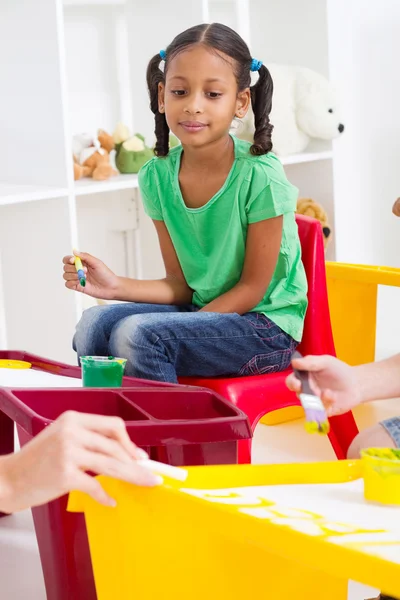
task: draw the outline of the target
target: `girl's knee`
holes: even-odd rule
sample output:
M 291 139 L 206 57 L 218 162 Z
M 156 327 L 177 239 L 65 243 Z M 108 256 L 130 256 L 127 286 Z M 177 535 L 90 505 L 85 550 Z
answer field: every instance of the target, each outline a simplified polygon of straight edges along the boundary
M 361 432 L 355 437 L 348 450 L 347 455 L 347 459 L 356 459 L 360 458 L 361 450 L 373 447 L 383 447 L 392 448 L 396 447 L 392 438 L 386 430 L 380 423 Z
M 108 328 L 109 316 L 112 306 L 108 305 L 101 305 L 86 309 L 77 325 L 73 341 L 73 347 L 79 356 L 94 354 L 104 355 L 108 353 L 106 340 Z
M 107 305 L 96 305 L 84 311 L 80 320 L 77 325 L 77 332 L 84 332 L 93 326 L 97 327 L 106 317 L 112 307 L 113 306 Z
M 154 332 L 153 320 L 151 314 L 139 314 L 130 316 L 120 320 L 113 328 L 110 339 L 110 348 L 113 354 L 118 354 L 123 357 L 128 354 L 130 349 L 135 346 L 139 346 L 146 347 L 154 344 L 157 340 L 157 336 Z

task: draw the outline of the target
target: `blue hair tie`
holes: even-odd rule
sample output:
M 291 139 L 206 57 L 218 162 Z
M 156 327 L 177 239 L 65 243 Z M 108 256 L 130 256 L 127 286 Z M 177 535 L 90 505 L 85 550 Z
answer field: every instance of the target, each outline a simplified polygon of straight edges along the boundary
M 259 71 L 262 65 L 263 65 L 262 61 L 256 60 L 258 59 L 253 58 L 251 62 L 250 69 L 253 72 Z
M 161 59 L 165 61 L 166 59 L 166 51 L 164 50 L 160 50 L 159 54 L 161 58 Z

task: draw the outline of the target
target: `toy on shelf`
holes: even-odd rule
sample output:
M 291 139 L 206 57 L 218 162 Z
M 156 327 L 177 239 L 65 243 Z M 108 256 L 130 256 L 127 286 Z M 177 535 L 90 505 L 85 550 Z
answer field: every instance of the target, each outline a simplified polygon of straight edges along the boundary
M 146 146 L 144 137 L 139 134 L 131 136 L 128 127 L 119 122 L 113 134 L 113 140 L 115 144 L 116 155 L 115 162 L 120 173 L 127 174 L 133 174 L 138 173 L 141 167 L 154 156 L 153 151 L 150 147 Z
M 395 216 L 400 217 L 400 198 L 397 198 L 397 199 L 394 204 L 392 208 L 392 211 Z
M 324 77 L 318 73 L 308 68 L 273 64 L 267 65 L 271 74 L 274 88 L 272 108 L 270 120 L 274 128 L 272 133 L 273 151 L 280 156 L 285 156 L 304 151 L 312 139 L 331 140 L 339 136 L 345 130 L 338 111 L 335 91 L 331 83 Z M 238 128 L 238 136 L 248 140 L 252 142 L 254 130 L 254 117 L 249 113 L 243 121 L 243 128 Z
M 153 149 L 146 145 L 144 137 L 138 133 L 132 136 L 131 135 L 128 127 L 122 123 L 119 122 L 113 134 L 113 139 L 115 143 L 116 157 L 116 165 L 120 173 L 129 174 L 137 174 L 143 165 L 155 155 Z M 169 142 L 170 148 L 177 146 L 180 142 L 172 133 L 169 137 Z
M 86 133 L 75 135 L 73 139 L 72 146 L 74 165 L 74 179 L 78 180 L 84 177 L 91 177 L 95 180 L 99 181 L 106 180 L 113 176 L 119 174 L 113 167 L 110 162 L 110 153 L 114 146 L 113 137 L 103 130 L 99 129 L 96 137 Z
M 298 199 L 296 213 L 303 215 L 308 216 L 317 220 L 321 223 L 324 239 L 324 243 L 325 249 L 330 241 L 331 231 L 331 226 L 330 228 L 328 217 L 323 207 L 312 199 L 306 198 Z

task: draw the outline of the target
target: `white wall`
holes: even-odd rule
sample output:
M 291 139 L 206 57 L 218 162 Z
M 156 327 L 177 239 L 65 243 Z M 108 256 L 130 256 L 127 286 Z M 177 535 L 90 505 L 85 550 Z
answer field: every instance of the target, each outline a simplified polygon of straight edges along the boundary
M 392 215 L 391 208 L 394 201 L 400 194 L 399 162 L 400 158 L 400 81 L 398 74 L 398 58 L 400 54 L 400 3 L 396 0 L 387 0 L 383 3 L 365 2 L 361 0 L 329 0 L 329 37 L 331 74 L 337 83 L 340 91 L 345 115 L 346 131 L 340 142 L 334 145 L 334 165 L 336 248 L 337 257 L 339 261 L 400 267 L 400 220 Z M 387 356 L 400 349 L 400 321 L 396 317 L 396 309 L 400 301 L 400 289 L 380 288 L 378 300 L 378 321 L 377 358 Z
M 118 120 L 121 118 L 118 100 L 118 84 L 116 64 L 116 52 L 115 25 L 116 13 L 123 11 L 121 7 L 105 6 L 69 6 L 64 8 L 64 13 L 68 93 L 71 129 L 73 134 L 89 131 L 95 133 L 99 127 L 112 133 Z
M 43 0 L 39 2 L 19 0 L 1 0 L 0 6 L 1 105 L 0 126 L 0 181 L 21 184 L 43 184 L 59 186 L 66 186 L 65 158 L 59 54 L 57 32 L 61 24 L 55 0 Z
M 69 292 L 64 288 L 62 257 L 71 251 L 68 206 L 68 199 L 60 198 L 0 207 L 1 268 L 3 287 L 0 291 L 2 295 L 7 319 L 7 348 L 27 351 L 69 362 L 75 359 L 71 345 L 72 335 L 75 325 L 75 294 Z M 60 229 L 60 223 L 64 224 Z
M 251 50 L 255 57 L 267 63 L 273 63 L 306 66 L 328 76 L 328 46 L 326 36 L 326 4 L 324 0 L 250 0 Z
M 400 156 L 400 81 L 398 74 L 398 58 L 400 54 L 400 3 L 396 0 L 387 0 L 383 3 L 367 2 L 360 0 L 330 0 L 330 63 L 331 73 L 340 90 L 347 126 L 345 134 L 335 148 L 334 171 L 337 259 L 343 261 L 400 266 L 400 220 L 392 215 L 391 208 L 394 201 L 400 194 L 399 162 Z
M 147 0 L 139 4 L 139 0 L 128 0 L 128 31 L 140 31 L 144 34 L 140 36 L 130 35 L 129 40 L 129 51 L 131 59 L 131 79 L 133 83 L 135 92 L 132 99 L 133 103 L 133 115 L 140 115 L 140 121 L 135 123 L 135 128 L 144 134 L 149 144 L 153 144 L 154 134 L 154 117 L 149 108 L 149 100 L 145 78 L 147 66 L 150 58 L 168 45 L 176 35 L 186 29 L 203 21 L 202 4 L 199 0 L 171 0 L 167 3 L 163 3 L 159 0 Z M 152 26 L 147 25 L 151 22 Z

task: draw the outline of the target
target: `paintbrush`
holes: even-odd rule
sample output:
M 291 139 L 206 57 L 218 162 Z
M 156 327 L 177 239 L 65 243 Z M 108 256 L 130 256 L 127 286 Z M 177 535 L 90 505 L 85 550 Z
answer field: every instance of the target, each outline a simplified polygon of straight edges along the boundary
M 305 428 L 307 432 L 312 433 L 326 434 L 329 433 L 330 427 L 326 411 L 321 399 L 314 393 L 310 385 L 310 375 L 308 371 L 300 370 L 293 368 L 296 377 L 301 383 L 301 390 L 298 395 L 300 401 L 305 412 L 306 421 L 305 422 Z M 301 354 L 297 351 L 295 351 L 292 356 L 292 360 L 295 359 L 303 358 Z

